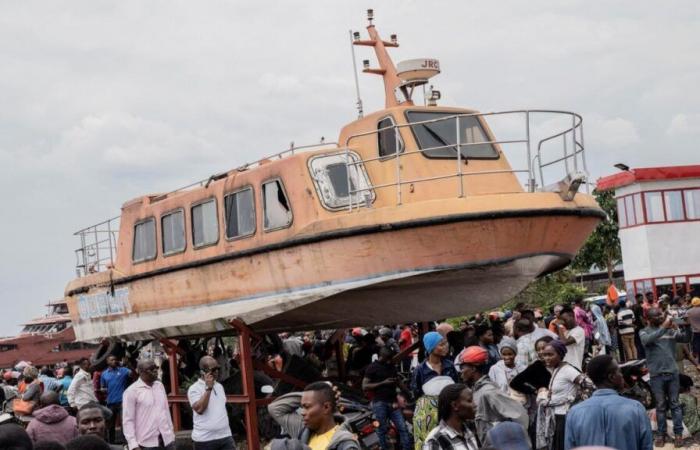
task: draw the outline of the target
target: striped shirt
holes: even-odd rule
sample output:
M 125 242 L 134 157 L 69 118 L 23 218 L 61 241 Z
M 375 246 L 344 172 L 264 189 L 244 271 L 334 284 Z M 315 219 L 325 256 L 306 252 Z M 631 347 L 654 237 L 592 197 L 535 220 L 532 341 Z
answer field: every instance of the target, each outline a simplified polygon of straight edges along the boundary
M 619 328 L 619 334 L 627 334 L 634 333 L 634 323 L 635 317 L 634 313 L 631 309 L 625 308 L 618 311 L 617 317 Z
M 423 446 L 422 450 L 476 450 L 479 448 L 474 434 L 464 424 L 461 431 L 455 430 L 443 421 L 441 420 L 439 424 L 429 433 Z

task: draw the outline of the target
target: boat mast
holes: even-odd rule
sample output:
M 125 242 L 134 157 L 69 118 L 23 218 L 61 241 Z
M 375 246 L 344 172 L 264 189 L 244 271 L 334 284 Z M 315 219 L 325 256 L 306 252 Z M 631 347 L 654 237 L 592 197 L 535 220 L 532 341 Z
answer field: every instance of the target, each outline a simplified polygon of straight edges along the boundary
M 387 47 L 395 48 L 399 46 L 395 33 L 391 35 L 391 41 L 383 41 L 372 22 L 374 18 L 372 9 L 367 9 L 367 16 L 369 23 L 367 29 L 370 39 L 366 40 L 359 39 L 359 33 L 355 33 L 353 44 L 373 47 L 379 64 L 379 68 L 370 68 L 368 59 L 363 61 L 364 68 L 362 73 L 369 73 L 383 76 L 385 91 L 385 108 L 397 106 L 401 104 L 414 105 L 397 74 L 396 68 L 387 51 Z M 399 89 L 402 93 L 405 100 L 400 100 L 396 97 Z

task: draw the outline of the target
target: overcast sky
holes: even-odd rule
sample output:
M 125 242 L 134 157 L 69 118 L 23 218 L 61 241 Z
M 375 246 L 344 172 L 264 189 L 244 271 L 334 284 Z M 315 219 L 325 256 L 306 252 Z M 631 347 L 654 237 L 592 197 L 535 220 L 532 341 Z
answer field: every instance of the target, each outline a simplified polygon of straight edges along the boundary
M 334 141 L 341 126 L 355 118 L 354 87 L 347 30 L 365 29 L 365 8 L 374 7 L 378 29 L 386 37 L 397 32 L 402 47 L 391 52 L 395 60 L 429 56 L 440 59 L 443 73 L 433 81 L 443 94 L 442 104 L 471 107 L 484 111 L 529 108 L 552 108 L 576 111 L 584 116 L 587 155 L 592 179 L 613 172 L 612 163 L 623 162 L 633 167 L 698 163 L 700 131 L 700 4 L 697 0 L 665 2 L 657 1 L 374 1 L 194 2 L 176 1 L 0 1 L 0 186 L 4 201 L 0 231 L 4 239 L 0 261 L 0 335 L 15 334 L 19 323 L 44 313 L 43 304 L 61 297 L 66 284 L 74 275 L 75 230 L 118 214 L 121 203 L 138 195 L 169 190 L 285 148 L 291 140 L 299 144 L 315 142 L 322 136 Z M 360 75 L 366 112 L 383 107 L 379 77 Z M 358 48 L 358 60 L 373 59 L 368 48 Z

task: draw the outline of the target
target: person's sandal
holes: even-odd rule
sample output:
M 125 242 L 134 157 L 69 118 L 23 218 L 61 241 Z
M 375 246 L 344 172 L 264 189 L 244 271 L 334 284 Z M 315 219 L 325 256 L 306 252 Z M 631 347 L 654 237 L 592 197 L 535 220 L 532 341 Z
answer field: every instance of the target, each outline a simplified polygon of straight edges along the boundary
M 675 436 L 674 439 L 674 448 L 682 448 L 683 446 L 683 441 L 682 436 Z
M 665 440 L 664 436 L 657 436 L 657 437 L 654 442 L 654 447 L 658 447 L 661 448 L 665 446 Z

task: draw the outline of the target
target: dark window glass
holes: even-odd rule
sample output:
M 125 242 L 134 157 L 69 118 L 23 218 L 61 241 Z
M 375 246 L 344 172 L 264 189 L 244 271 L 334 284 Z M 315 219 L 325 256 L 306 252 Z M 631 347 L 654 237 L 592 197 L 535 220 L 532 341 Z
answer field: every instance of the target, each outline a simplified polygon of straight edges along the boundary
M 394 128 L 390 128 L 382 130 L 384 128 L 391 127 L 395 124 L 391 117 L 387 117 L 379 122 L 377 127 L 379 131 L 378 132 L 378 142 L 379 156 L 390 156 L 396 154 L 396 150 L 398 129 Z M 399 136 L 398 146 L 399 144 L 399 152 L 403 152 L 403 143 Z
M 179 252 L 185 250 L 185 236 L 184 211 L 175 211 L 177 212 L 170 213 L 162 217 L 161 221 L 163 248 L 163 254 L 169 254 Z
M 135 262 L 143 261 L 155 258 L 156 254 L 156 232 L 155 219 L 149 219 L 135 225 L 134 230 L 133 255 L 132 255 L 134 263 Z
M 230 194 L 225 197 L 226 231 L 226 235 L 229 239 L 253 234 L 255 231 L 255 213 L 253 193 L 252 187 Z
M 192 217 L 192 227 L 193 243 L 194 247 L 200 247 L 218 242 L 218 222 L 216 214 L 216 204 L 214 199 L 192 207 L 191 211 Z
M 426 156 L 434 158 L 457 158 L 456 118 L 454 118 L 411 126 L 420 148 Z M 478 144 L 489 140 L 486 135 L 477 117 L 471 116 L 459 117 L 460 133 L 460 145 L 463 158 L 490 159 L 496 159 L 499 155 L 493 145 L 488 143 Z M 456 115 L 452 112 L 436 112 L 408 111 L 407 116 L 410 123 L 432 120 Z
M 278 179 L 263 184 L 263 194 L 264 226 L 265 229 L 273 229 L 285 227 L 292 223 L 292 214 L 290 206 L 281 183 Z
M 335 195 L 337 197 L 349 197 L 348 182 L 348 173 L 346 164 L 343 163 L 329 164 L 326 169 Z M 350 181 L 351 190 L 356 190 L 352 178 Z

